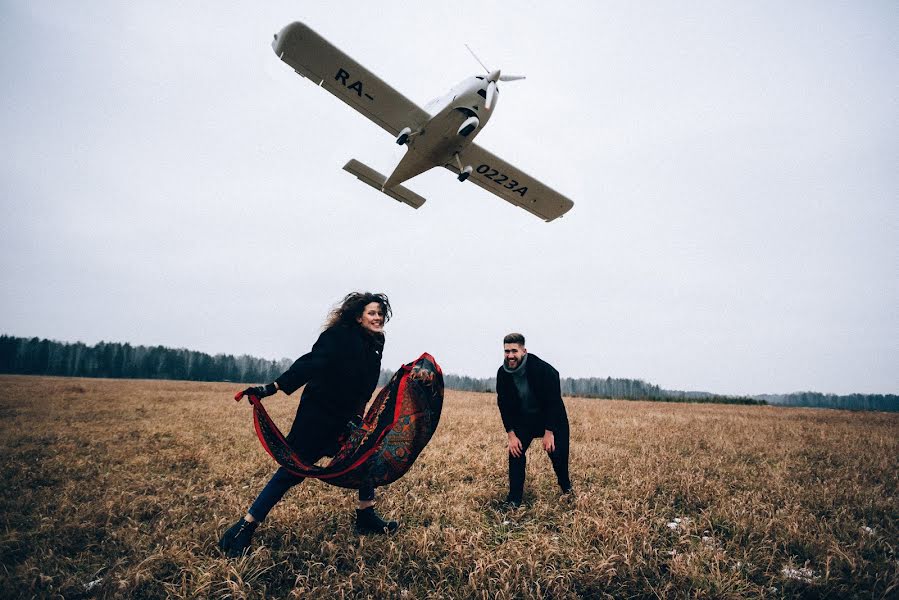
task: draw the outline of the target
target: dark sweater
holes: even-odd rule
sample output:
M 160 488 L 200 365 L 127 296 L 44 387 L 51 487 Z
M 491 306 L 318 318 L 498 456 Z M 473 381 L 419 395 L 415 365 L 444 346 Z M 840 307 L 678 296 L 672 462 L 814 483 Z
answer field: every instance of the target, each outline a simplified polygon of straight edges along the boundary
M 526 375 L 531 394 L 538 407 L 538 411 L 536 417 L 528 417 L 522 409 L 522 403 L 512 375 L 501 366 L 497 373 L 497 402 L 501 417 L 506 431 L 522 432 L 526 429 L 532 429 L 536 426 L 556 433 L 568 428 L 567 415 L 561 395 L 559 373 L 551 365 L 532 353 L 527 353 Z
M 279 388 L 288 395 L 305 385 L 297 415 L 298 420 L 301 412 L 305 415 L 315 414 L 335 422 L 345 423 L 349 420 L 361 415 L 379 380 L 383 336 L 373 336 L 360 327 L 337 325 L 322 332 L 311 351 L 297 359 L 289 369 L 276 379 Z

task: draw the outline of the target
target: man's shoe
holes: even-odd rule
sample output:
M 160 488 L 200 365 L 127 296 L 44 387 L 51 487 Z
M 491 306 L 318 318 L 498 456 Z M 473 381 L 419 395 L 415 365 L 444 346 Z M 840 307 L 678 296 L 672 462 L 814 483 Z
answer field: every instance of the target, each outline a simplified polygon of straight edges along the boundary
M 248 522 L 242 517 L 238 522 L 231 526 L 223 535 L 219 542 L 220 549 L 230 558 L 235 558 L 240 556 L 248 549 L 253 534 L 258 525 L 258 521 Z
M 515 499 L 508 496 L 501 505 L 504 509 L 508 510 L 512 510 L 517 509 L 521 506 L 522 502 L 520 499 Z
M 373 506 L 365 509 L 356 509 L 356 518 L 355 529 L 358 534 L 375 534 L 392 533 L 398 528 L 399 524 L 397 521 L 384 521 L 375 511 Z

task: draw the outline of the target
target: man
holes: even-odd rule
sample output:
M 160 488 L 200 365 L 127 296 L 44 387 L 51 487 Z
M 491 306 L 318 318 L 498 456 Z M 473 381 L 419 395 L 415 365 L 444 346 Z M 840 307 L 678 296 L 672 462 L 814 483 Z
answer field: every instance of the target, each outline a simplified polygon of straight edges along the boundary
M 524 335 L 517 333 L 510 333 L 503 338 L 504 362 L 497 372 L 497 403 L 508 438 L 509 466 L 509 493 L 505 503 L 517 509 L 522 500 L 526 465 L 525 452 L 534 438 L 542 438 L 542 445 L 550 459 L 563 494 L 568 494 L 572 488 L 568 471 L 569 441 L 569 429 L 566 411 L 561 396 L 559 373 L 550 364 L 527 352 Z

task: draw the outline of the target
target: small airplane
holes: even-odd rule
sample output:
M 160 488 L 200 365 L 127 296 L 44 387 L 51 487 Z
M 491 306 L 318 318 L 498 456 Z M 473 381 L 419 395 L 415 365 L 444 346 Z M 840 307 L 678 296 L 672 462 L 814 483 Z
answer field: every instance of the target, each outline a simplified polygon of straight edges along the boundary
M 571 200 L 474 143 L 473 139 L 490 119 L 498 99 L 497 82 L 523 78 L 514 76 L 503 76 L 499 70 L 489 71 L 486 76 L 475 76 L 462 81 L 445 95 L 432 101 L 422 108 L 402 95 L 303 23 L 293 22 L 275 34 L 272 46 L 277 56 L 297 72 L 331 93 L 394 136 L 397 143 L 408 147 L 403 157 L 388 177 L 352 158 L 343 168 L 365 183 L 393 198 L 418 209 L 426 199 L 400 184 L 434 167 L 442 166 L 455 173 L 461 183 L 469 179 L 484 189 L 548 222 L 560 217 L 573 207 Z

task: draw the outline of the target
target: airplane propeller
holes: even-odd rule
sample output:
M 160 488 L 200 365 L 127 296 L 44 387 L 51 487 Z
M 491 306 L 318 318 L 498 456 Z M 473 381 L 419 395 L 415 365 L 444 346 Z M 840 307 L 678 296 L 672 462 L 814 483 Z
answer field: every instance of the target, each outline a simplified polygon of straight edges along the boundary
M 525 79 L 525 76 L 509 75 L 502 75 L 499 69 L 492 71 L 489 70 L 469 46 L 465 44 L 466 47 L 475 59 L 485 70 L 488 74 L 487 81 L 488 81 L 486 93 L 486 98 L 485 109 L 489 111 L 494 100 L 497 88 L 497 81 L 512 81 Z

